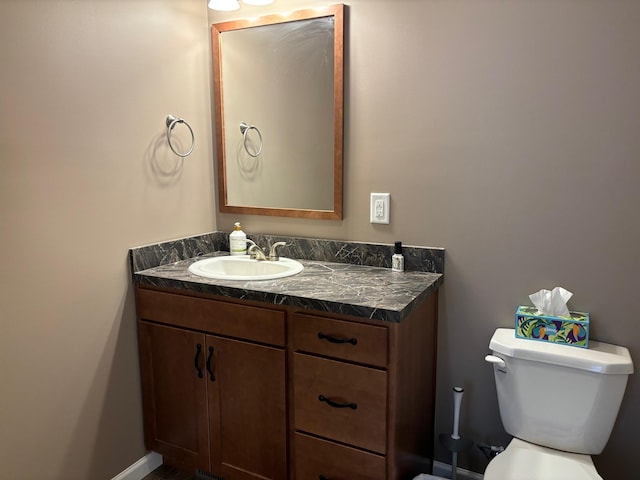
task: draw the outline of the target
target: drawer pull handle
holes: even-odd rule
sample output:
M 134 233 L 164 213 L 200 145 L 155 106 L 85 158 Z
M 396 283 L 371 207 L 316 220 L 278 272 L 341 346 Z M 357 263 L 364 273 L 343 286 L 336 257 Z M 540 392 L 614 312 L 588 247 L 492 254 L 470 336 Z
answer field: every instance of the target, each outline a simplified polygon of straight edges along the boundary
M 327 477 L 323 475 L 319 475 L 319 480 L 330 480 L 329 477 Z
M 206 363 L 206 367 L 207 371 L 210 375 L 210 379 L 211 381 L 215 381 L 215 377 L 214 373 L 212 369 L 211 363 L 214 351 L 214 347 L 213 346 L 209 346 L 208 351 L 209 349 L 209 354 Z
M 199 364 L 199 357 L 202 351 L 202 347 L 201 344 L 197 344 L 197 348 L 196 353 L 194 359 L 194 366 L 198 373 L 198 378 L 202 378 L 203 377 L 202 370 Z
M 322 332 L 318 332 L 318 338 L 321 339 L 326 340 L 332 343 L 341 344 L 350 343 L 348 344 L 356 345 L 357 343 L 357 339 L 355 338 L 338 338 L 325 334 Z
M 334 408 L 350 408 L 354 410 L 358 408 L 356 403 L 338 403 L 331 400 L 323 395 L 319 395 L 318 400 L 322 402 L 325 402 L 330 406 Z

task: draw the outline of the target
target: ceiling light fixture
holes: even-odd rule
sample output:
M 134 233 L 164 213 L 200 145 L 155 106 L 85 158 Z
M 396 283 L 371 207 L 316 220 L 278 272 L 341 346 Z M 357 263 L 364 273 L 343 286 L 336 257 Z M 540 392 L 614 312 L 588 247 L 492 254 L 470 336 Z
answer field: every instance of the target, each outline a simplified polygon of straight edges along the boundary
M 240 6 L 237 0 L 209 0 L 208 6 L 210 9 L 222 11 L 232 11 L 236 10 L 240 8 Z
M 208 6 L 210 9 L 222 11 L 231 11 L 238 10 L 240 7 L 238 0 L 209 0 Z M 274 2 L 274 0 L 242 0 L 244 4 L 255 6 L 261 6 L 268 5 Z

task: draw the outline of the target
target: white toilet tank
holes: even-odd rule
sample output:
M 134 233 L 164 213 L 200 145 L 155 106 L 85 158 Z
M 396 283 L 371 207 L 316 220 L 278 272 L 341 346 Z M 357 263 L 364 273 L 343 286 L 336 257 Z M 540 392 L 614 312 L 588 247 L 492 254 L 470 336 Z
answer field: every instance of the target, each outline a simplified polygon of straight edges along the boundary
M 621 404 L 629 374 L 633 373 L 633 365 L 628 350 L 624 347 L 593 341 L 589 341 L 589 348 L 585 349 L 517 338 L 513 329 L 500 328 L 496 330 L 490 342 L 490 348 L 493 353 L 494 372 L 501 417 L 504 428 L 509 434 L 526 441 L 564 451 L 590 455 L 601 453 L 609 438 Z

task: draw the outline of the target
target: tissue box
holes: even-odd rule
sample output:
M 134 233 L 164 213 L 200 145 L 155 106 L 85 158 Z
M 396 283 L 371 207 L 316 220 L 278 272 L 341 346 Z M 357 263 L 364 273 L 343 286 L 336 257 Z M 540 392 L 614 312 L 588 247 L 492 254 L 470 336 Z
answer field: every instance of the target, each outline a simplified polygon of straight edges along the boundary
M 581 312 L 570 312 L 571 318 L 567 317 L 558 317 L 538 314 L 537 308 L 532 306 L 519 306 L 515 316 L 515 333 L 516 337 L 584 348 L 588 348 L 589 320 L 589 313 Z

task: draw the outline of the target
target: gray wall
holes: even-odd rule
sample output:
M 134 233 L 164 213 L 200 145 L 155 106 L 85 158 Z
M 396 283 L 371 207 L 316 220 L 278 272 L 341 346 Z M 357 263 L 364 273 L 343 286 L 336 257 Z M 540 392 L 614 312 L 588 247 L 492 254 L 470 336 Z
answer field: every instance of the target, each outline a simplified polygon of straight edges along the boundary
M 495 327 L 511 327 L 517 305 L 528 304 L 528 293 L 561 285 L 575 293 L 569 307 L 592 312 L 592 338 L 628 346 L 633 357 L 640 363 L 640 337 L 635 318 L 640 232 L 637 209 L 640 204 L 640 88 L 640 1 L 573 0 L 555 1 L 522 0 L 415 1 L 349 0 L 345 120 L 345 219 L 339 222 L 217 215 L 218 228 L 228 230 L 240 218 L 246 232 L 278 233 L 354 240 L 436 246 L 447 248 L 445 285 L 441 293 L 437 409 L 437 431 L 451 432 L 453 384 L 466 387 L 461 434 L 483 442 L 503 443 L 508 440 L 500 424 L 491 368 L 482 360 Z M 640 382 L 636 376 L 629 383 L 618 422 L 604 454 L 594 460 L 604 478 L 632 478 L 638 476 L 637 432 L 640 428 Z M 369 192 L 391 192 L 391 225 L 385 226 L 369 224 Z M 486 463 L 479 453 L 460 454 L 460 465 L 481 472 Z M 271 11 L 326 3 L 279 0 Z M 558 416 L 571 405 L 554 405 L 552 398 L 540 408 Z M 209 13 L 210 22 L 244 15 L 242 10 L 233 14 Z M 438 459 L 449 462 L 448 452 L 438 449 Z
M 205 0 L 1 0 L 0 5 L 0 439 L 0 478 L 15 480 L 108 480 L 144 455 L 135 314 L 127 261 L 127 248 L 215 229 L 210 101 L 210 47 Z M 198 138 L 193 155 L 181 162 L 170 152 L 165 139 L 165 118 L 169 112 L 188 119 Z M 186 142 L 182 128 L 176 127 L 176 140 Z

